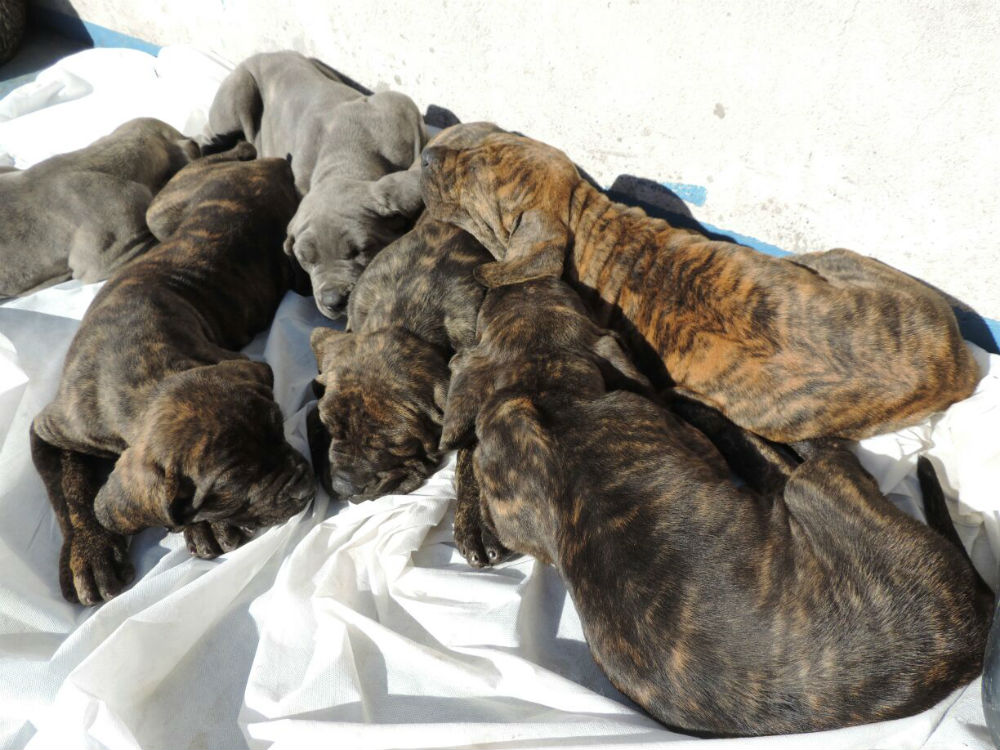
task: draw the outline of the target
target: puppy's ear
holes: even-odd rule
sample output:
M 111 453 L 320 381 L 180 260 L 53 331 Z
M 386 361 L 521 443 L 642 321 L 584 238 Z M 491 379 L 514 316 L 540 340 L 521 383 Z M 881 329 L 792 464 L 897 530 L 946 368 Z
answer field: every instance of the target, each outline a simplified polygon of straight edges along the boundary
M 449 380 L 441 380 L 435 383 L 433 394 L 434 403 L 443 413 L 446 407 L 449 385 Z
M 476 366 L 475 358 L 469 353 L 452 358 L 452 377 L 448 388 L 444 411 L 440 450 L 447 450 L 468 444 L 473 439 L 475 422 L 480 407 L 487 397 L 491 384 L 487 371 Z
M 477 281 L 490 288 L 514 284 L 547 277 L 560 278 L 563 273 L 566 255 L 569 245 L 569 233 L 564 224 L 550 214 L 537 209 L 524 211 L 508 242 L 505 260 L 478 266 L 473 273 Z
M 262 386 L 267 389 L 273 389 L 274 380 L 273 371 L 267 363 L 242 358 L 238 359 L 224 360 L 213 366 L 225 377 L 230 377 L 235 380 L 246 381 Z
M 172 470 L 144 458 L 139 447 L 130 447 L 120 456 L 106 482 L 96 495 L 94 508 L 98 521 L 109 530 L 130 536 L 148 527 L 161 526 L 175 528 L 190 522 L 196 513 L 194 483 Z
M 415 169 L 390 173 L 370 184 L 370 200 L 368 208 L 381 217 L 401 216 L 407 218 L 415 218 L 423 210 L 424 204 L 420 189 L 420 171 Z
M 647 378 L 641 374 L 626 354 L 624 345 L 617 334 L 609 331 L 595 342 L 593 350 L 605 381 L 606 387 L 610 390 L 625 390 L 649 396 L 654 392 Z
M 346 355 L 345 346 L 354 343 L 355 338 L 354 334 L 327 327 L 318 327 L 312 330 L 310 338 L 310 344 L 318 365 L 318 369 L 321 374 L 320 381 L 325 383 L 322 379 L 322 374 L 332 366 L 335 357 Z

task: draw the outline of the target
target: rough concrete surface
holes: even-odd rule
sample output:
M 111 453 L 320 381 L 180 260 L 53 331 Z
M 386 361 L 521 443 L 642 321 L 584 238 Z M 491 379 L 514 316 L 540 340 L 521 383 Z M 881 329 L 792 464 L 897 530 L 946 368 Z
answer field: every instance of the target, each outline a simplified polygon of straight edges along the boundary
M 405 91 L 423 107 L 433 103 L 450 108 L 463 120 L 488 119 L 560 146 L 606 187 L 621 173 L 691 186 L 698 219 L 797 252 L 843 246 L 873 255 L 949 291 L 990 317 L 1000 317 L 1000 255 L 995 246 L 1000 223 L 1000 194 L 996 187 L 1000 142 L 1000 6 L 993 0 L 908 3 L 902 0 L 871 3 L 806 0 L 762 0 L 756 3 L 634 0 L 598 1 L 426 0 L 422 2 L 313 0 L 37 0 L 41 4 L 158 44 L 190 43 L 234 62 L 256 51 L 291 47 L 317 56 L 369 86 Z

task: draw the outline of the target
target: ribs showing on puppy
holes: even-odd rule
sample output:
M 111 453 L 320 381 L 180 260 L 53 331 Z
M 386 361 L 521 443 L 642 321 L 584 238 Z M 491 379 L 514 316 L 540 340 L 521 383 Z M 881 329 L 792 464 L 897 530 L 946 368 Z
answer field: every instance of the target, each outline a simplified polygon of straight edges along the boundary
M 480 310 L 477 344 L 456 361 L 446 403 L 442 442 L 447 448 L 463 444 L 475 430 L 471 477 L 480 489 L 481 517 L 504 546 L 556 565 L 578 610 L 590 651 L 612 683 L 661 722 L 687 731 L 717 735 L 756 735 L 823 730 L 904 716 L 923 711 L 978 675 L 994 598 L 958 545 L 892 506 L 852 454 L 832 442 L 800 463 L 696 401 L 675 405 L 702 433 L 641 394 L 641 380 L 613 338 L 590 320 L 575 293 L 559 279 L 544 279 L 490 289 Z M 640 388 L 608 392 L 608 373 L 616 371 L 616 383 L 636 383 Z M 730 468 L 745 476 L 746 487 L 733 483 Z
M 109 279 L 89 308 L 67 354 L 57 395 L 34 420 L 31 430 L 32 458 L 45 484 L 65 539 L 59 565 L 61 590 L 68 600 L 92 605 L 117 595 L 135 575 L 127 556 L 127 536 L 153 525 L 184 532 L 190 551 L 209 558 L 240 545 L 254 529 L 281 522 L 302 509 L 314 495 L 314 482 L 306 460 L 285 441 L 281 411 L 273 399 L 271 367 L 248 359 L 237 351 L 268 325 L 289 284 L 291 269 L 281 247 L 285 226 L 298 204 L 291 173 L 284 159 L 254 160 L 254 148 L 244 143 L 231 152 L 196 161 L 179 172 L 149 207 L 149 220 L 167 239 Z
M 911 424 L 970 395 L 981 375 L 944 297 L 921 282 L 879 262 L 841 249 L 786 258 L 770 257 L 738 244 L 716 241 L 611 201 L 583 179 L 567 156 L 549 145 L 480 122 L 444 130 L 423 153 L 422 189 L 429 213 L 470 231 L 497 258 L 477 275 L 490 288 L 537 278 L 564 276 L 580 293 L 600 322 L 623 333 L 645 372 L 661 386 L 676 384 L 716 407 L 741 426 L 775 441 L 788 442 L 828 436 L 858 439 Z
M 288 226 L 285 250 L 309 276 L 318 310 L 327 317 L 338 318 L 345 313 L 348 296 L 366 265 L 378 251 L 409 229 L 423 207 L 419 186 L 419 172 L 409 172 L 427 139 L 423 121 L 414 102 L 400 92 L 367 92 L 319 61 L 291 51 L 257 54 L 243 61 L 222 83 L 209 112 L 209 121 L 202 139 L 207 152 L 241 137 L 254 144 L 262 156 L 289 157 L 302 202 Z

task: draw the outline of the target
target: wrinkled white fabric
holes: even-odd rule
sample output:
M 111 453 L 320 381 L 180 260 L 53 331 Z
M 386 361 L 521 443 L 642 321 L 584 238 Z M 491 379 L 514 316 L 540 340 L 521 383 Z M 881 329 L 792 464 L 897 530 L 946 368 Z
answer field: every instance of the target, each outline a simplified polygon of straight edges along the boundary
M 920 748 L 989 747 L 977 681 L 918 717 L 830 732 L 777 738 L 703 741 L 671 733 L 637 709 L 611 686 L 588 654 L 575 610 L 555 570 L 524 557 L 483 572 L 469 568 L 451 543 L 453 456 L 420 490 L 359 505 L 330 502 L 321 489 L 310 509 L 213 562 L 191 558 L 178 536 L 149 529 L 131 544 L 138 580 L 117 599 L 89 610 L 62 601 L 55 571 L 61 536 L 40 480 L 31 464 L 27 438 L 29 421 L 54 394 L 66 348 L 99 286 L 68 282 L 0 307 L 0 747 L 175 748 L 249 747 L 298 748 L 599 747 Z M 86 143 L 131 117 L 151 114 L 196 133 L 224 68 L 190 50 L 167 48 L 157 59 L 133 51 L 99 50 L 77 54 L 0 103 L 1 148 L 21 166 Z M 930 454 L 952 498 L 952 511 L 984 574 L 994 583 L 1000 544 L 1000 358 L 975 350 L 985 375 L 974 396 L 919 426 L 863 442 L 858 452 L 893 500 L 911 511 L 920 505 L 913 472 L 917 452 Z M 310 299 L 288 293 L 269 331 L 259 336 L 246 351 L 271 364 L 290 442 L 306 453 L 305 422 L 315 364 L 307 343 L 312 326 L 325 324 Z

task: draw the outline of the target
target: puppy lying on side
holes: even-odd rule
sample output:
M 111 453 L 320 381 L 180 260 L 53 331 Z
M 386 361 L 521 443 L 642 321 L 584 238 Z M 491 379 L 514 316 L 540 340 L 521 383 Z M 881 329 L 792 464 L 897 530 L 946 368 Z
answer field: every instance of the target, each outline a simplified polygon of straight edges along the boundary
M 193 554 L 210 558 L 241 544 L 253 529 L 281 522 L 303 508 L 315 492 L 307 461 L 285 441 L 281 411 L 272 398 L 272 372 L 266 364 L 250 361 L 237 351 L 268 324 L 288 286 L 291 270 L 281 248 L 285 227 L 298 201 L 287 162 L 277 159 L 223 163 L 224 155 L 201 160 L 179 172 L 150 207 L 149 223 L 169 238 L 110 279 L 90 306 L 68 351 L 57 397 L 35 418 L 31 430 L 32 458 L 45 483 L 64 536 L 59 568 L 62 592 L 68 600 L 92 605 L 117 595 L 135 575 L 127 556 L 127 536 L 154 525 L 182 531 Z M 244 143 L 233 156 L 252 159 L 253 148 Z
M 24 170 L 0 169 L 0 298 L 16 296 L 73 277 L 89 283 L 108 278 L 116 269 L 156 244 L 145 223 L 145 214 L 155 193 L 183 166 L 200 155 L 197 144 L 167 124 L 149 117 L 127 122 L 108 135 L 82 149 L 53 157 Z
M 441 443 L 459 445 L 475 430 L 474 472 L 481 490 L 482 516 L 505 546 L 557 566 L 580 614 L 590 650 L 613 684 L 665 724 L 690 731 L 730 736 L 813 731 L 905 716 L 927 708 L 979 674 L 993 599 L 960 547 L 891 506 L 853 456 L 845 450 L 823 450 L 797 465 L 706 407 L 688 402 L 685 413 L 721 447 L 730 463 L 748 478 L 749 489 L 733 484 L 725 461 L 699 432 L 637 393 L 605 390 L 609 374 L 622 383 L 637 378 L 614 341 L 589 320 L 575 294 L 562 281 L 547 279 L 490 290 L 480 310 L 477 345 L 455 359 Z M 942 531 L 955 535 L 944 508 Z
M 382 92 L 366 96 L 323 63 L 292 51 L 257 54 L 245 60 L 223 81 L 210 110 L 204 142 L 207 151 L 240 137 L 254 144 L 262 156 L 290 157 L 297 188 L 304 198 L 289 227 L 285 248 L 309 275 L 317 307 L 326 317 L 335 318 L 344 314 L 348 294 L 373 255 L 408 229 L 422 209 L 418 172 L 408 172 L 426 142 L 426 132 L 417 106 L 401 92 Z
M 317 382 L 324 389 L 317 408 L 323 429 L 311 431 L 314 455 L 320 453 L 329 458 L 320 476 L 331 495 L 358 501 L 372 499 L 391 492 L 406 493 L 416 489 L 437 466 L 443 453 L 438 448 L 444 402 L 450 376 L 448 366 L 450 355 L 474 343 L 476 316 L 485 291 L 473 278 L 474 268 L 490 259 L 488 252 L 467 233 L 424 215 L 413 230 L 379 253 L 362 275 L 349 301 L 349 332 L 317 327 L 311 338 L 320 371 Z M 502 559 L 505 552 L 489 534 L 479 536 L 478 499 L 471 505 L 460 505 L 456 510 L 456 538 L 463 553 L 481 563 Z M 322 439 L 324 448 L 315 447 Z
M 582 295 L 600 322 L 620 331 L 658 386 L 675 384 L 718 409 L 739 425 L 772 440 L 785 443 L 827 436 L 858 439 L 913 423 L 970 395 L 981 375 L 961 337 L 953 314 L 943 296 L 893 268 L 843 249 L 777 259 L 733 243 L 714 241 L 608 199 L 583 179 L 567 156 L 549 145 L 481 124 L 456 126 L 441 133 L 424 153 L 422 186 L 428 211 L 471 232 L 499 261 L 480 268 L 477 276 L 490 288 L 543 277 L 566 277 Z

